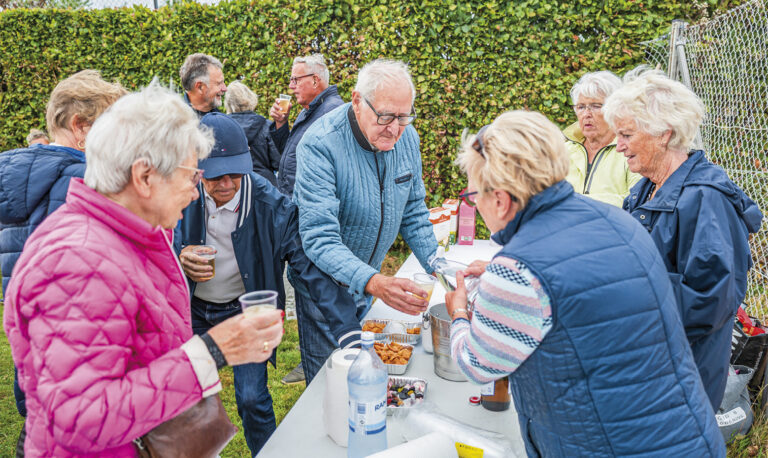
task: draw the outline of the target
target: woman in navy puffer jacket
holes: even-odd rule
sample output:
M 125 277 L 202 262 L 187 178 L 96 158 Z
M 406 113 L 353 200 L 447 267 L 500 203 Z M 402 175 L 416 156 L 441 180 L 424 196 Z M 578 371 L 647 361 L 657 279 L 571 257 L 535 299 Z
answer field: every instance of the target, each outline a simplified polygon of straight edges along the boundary
M 617 151 L 626 157 L 630 171 L 644 176 L 632 189 L 624 202 L 624 208 L 648 231 L 661 254 L 674 290 L 685 331 L 700 375 L 713 409 L 717 412 L 724 395 L 729 364 L 732 327 L 737 309 L 745 297 L 748 271 L 752 265 L 748 237 L 759 230 L 762 218 L 759 208 L 727 175 L 723 169 L 711 163 L 702 151 L 690 151 L 704 112 L 702 103 L 690 89 L 657 71 L 646 71 L 642 73 L 631 72 L 625 85 L 608 98 L 603 108 L 604 116 L 617 134 Z
M 84 145 L 86 134 L 97 117 L 126 92 L 120 84 L 104 81 L 97 70 L 83 70 L 60 82 L 52 92 L 47 107 L 46 120 L 48 129 L 54 142 L 49 145 L 34 144 L 30 147 L 17 149 L 0 154 L 0 269 L 2 273 L 2 287 L 4 296 L 14 266 L 28 237 L 46 217 L 64 203 L 71 177 L 83 177 L 85 165 Z M 26 416 L 24 396 L 14 379 L 14 391 L 18 411 L 22 416 Z

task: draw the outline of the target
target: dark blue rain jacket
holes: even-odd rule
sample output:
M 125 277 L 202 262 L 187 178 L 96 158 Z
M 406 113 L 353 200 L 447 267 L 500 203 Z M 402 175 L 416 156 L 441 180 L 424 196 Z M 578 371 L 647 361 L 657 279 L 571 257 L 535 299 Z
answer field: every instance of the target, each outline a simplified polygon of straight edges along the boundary
M 686 334 L 705 388 L 715 412 L 720 405 L 724 394 L 730 356 L 730 342 L 734 317 L 746 293 L 748 271 L 752 265 L 748 239 L 750 233 L 758 232 L 763 217 L 757 205 L 729 178 L 723 169 L 709 162 L 703 151 L 693 151 L 689 157 L 666 181 L 651 201 L 646 200 L 654 184 L 645 177 L 633 187 L 623 207 L 648 230 L 664 261 L 676 296 Z

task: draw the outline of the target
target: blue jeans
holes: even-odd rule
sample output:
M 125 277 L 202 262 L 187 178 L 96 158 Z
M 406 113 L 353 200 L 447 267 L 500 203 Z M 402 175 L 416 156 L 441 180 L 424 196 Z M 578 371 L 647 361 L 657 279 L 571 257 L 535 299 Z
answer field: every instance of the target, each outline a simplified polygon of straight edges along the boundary
M 267 386 L 267 362 L 233 366 L 235 393 L 238 413 L 242 420 L 244 437 L 252 455 L 256 456 L 276 428 L 276 421 L 272 404 L 272 399 Z M 215 325 L 242 312 L 237 300 L 222 304 L 209 303 L 193 296 L 191 303 L 193 333 L 202 334 Z
M 307 385 L 312 381 L 334 349 L 338 348 L 338 343 L 331 332 L 329 323 L 311 298 L 305 284 L 297 277 L 295 273 L 289 266 L 288 271 L 288 279 L 294 287 L 301 359 Z M 361 319 L 371 307 L 372 299 L 364 299 L 357 304 L 357 318 Z

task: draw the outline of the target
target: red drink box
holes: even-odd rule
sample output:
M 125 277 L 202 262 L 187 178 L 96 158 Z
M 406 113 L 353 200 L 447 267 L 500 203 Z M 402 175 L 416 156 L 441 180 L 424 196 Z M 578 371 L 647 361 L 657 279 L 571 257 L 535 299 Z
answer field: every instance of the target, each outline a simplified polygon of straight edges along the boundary
M 462 201 L 459 208 L 458 223 L 458 245 L 473 245 L 475 234 L 475 207 L 470 206 Z

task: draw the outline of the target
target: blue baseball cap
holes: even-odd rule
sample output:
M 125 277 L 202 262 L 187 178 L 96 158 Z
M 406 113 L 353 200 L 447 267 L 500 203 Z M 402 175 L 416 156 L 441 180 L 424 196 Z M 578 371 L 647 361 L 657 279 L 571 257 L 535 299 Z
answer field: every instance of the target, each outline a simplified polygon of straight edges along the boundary
M 229 174 L 247 174 L 253 170 L 253 164 L 247 139 L 243 129 L 238 123 L 224 113 L 212 112 L 201 117 L 201 124 L 207 126 L 212 129 L 215 139 L 215 144 L 209 156 L 199 162 L 198 167 L 204 170 L 203 178 L 209 179 Z

